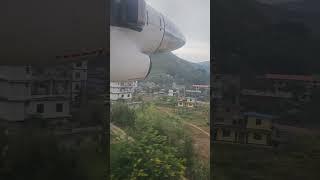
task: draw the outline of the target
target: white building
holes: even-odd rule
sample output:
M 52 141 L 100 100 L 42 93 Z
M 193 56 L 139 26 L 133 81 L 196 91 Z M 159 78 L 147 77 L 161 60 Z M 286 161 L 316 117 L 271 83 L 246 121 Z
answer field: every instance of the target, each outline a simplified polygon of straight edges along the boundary
M 70 116 L 69 108 L 70 106 L 70 73 L 69 75 L 70 70 L 66 67 L 51 67 L 46 69 L 27 66 L 0 66 L 0 119 L 10 121 L 22 121 L 33 115 L 39 115 L 45 118 L 62 118 Z
M 174 91 L 170 89 L 168 91 L 168 96 L 174 96 Z
M 128 100 L 132 98 L 132 93 L 133 95 L 134 90 L 137 86 L 137 81 L 130 81 L 128 82 L 111 82 L 110 85 L 110 100 L 114 101 L 121 100 Z

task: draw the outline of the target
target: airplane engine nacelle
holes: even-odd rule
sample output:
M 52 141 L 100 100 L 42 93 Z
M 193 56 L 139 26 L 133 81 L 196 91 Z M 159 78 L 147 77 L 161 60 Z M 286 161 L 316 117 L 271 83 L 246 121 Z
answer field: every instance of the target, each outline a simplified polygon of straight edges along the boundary
M 125 31 L 114 30 L 111 27 L 110 32 L 110 77 L 111 81 L 123 81 L 138 80 L 145 79 L 149 73 L 151 68 L 151 61 L 149 56 L 141 52 L 141 51 L 133 41 L 129 39 Z

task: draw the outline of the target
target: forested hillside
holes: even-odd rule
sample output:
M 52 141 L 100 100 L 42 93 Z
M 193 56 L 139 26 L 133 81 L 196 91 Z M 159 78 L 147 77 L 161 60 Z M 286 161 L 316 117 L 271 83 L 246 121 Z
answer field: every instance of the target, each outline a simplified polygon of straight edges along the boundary
M 151 56 L 152 64 L 152 68 L 150 74 L 146 80 L 152 81 L 159 84 L 165 84 L 172 85 L 172 82 L 175 82 L 181 84 L 191 85 L 196 83 L 201 84 L 205 84 L 209 83 L 210 77 L 210 73 L 207 65 L 189 62 L 178 57 L 171 53 L 162 53 L 164 54 L 159 54 Z

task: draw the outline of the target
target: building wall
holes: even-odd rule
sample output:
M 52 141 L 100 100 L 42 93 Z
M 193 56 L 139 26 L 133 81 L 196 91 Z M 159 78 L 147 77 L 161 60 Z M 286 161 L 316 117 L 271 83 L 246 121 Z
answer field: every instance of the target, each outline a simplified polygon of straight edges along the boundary
M 266 129 L 268 130 L 272 128 L 272 124 L 271 120 L 263 118 L 253 117 L 248 117 L 247 124 L 247 128 L 262 129 Z M 258 119 L 262 120 L 261 121 L 261 124 L 259 125 L 256 124 L 257 120 Z
M 261 138 L 259 141 L 259 139 L 255 139 L 255 133 L 252 132 L 249 132 L 247 136 L 247 143 L 250 144 L 256 144 L 265 145 L 269 144 L 267 142 L 267 134 L 261 133 L 256 133 L 257 134 L 262 137 Z
M 6 120 L 9 121 L 20 121 L 24 120 L 25 116 L 25 109 L 24 102 L 19 102 L 1 101 L 0 99 L 0 119 Z
M 132 99 L 132 94 L 137 86 L 137 81 L 131 81 L 129 82 L 110 82 L 110 100 L 117 101 L 115 100 L 121 99 L 125 100 Z
M 112 93 L 111 95 L 110 93 L 110 100 L 114 100 L 123 99 L 125 100 L 130 99 L 132 98 L 132 94 L 130 93 L 120 93 L 116 94 Z
M 86 70 L 74 69 L 73 72 L 73 80 L 76 81 L 86 81 L 87 79 L 87 75 Z M 78 75 L 80 76 L 77 76 Z
M 248 116 L 247 124 L 247 128 L 258 129 L 264 129 L 271 130 L 272 126 L 272 124 L 271 120 L 262 118 L 259 118 L 251 116 L 249 118 Z M 256 125 L 256 120 L 259 119 L 261 120 L 261 124 L 260 125 Z
M 23 99 L 27 98 L 30 92 L 29 83 L 27 86 L 26 84 L 28 83 L 16 83 L 10 82 L 10 83 L 6 81 L 0 81 L 0 88 L 1 92 L 0 93 L 0 97 L 12 99 Z
M 30 78 L 31 76 L 31 68 L 26 66 L 0 66 L 0 79 L 13 80 L 26 80 Z
M 221 141 L 227 141 L 231 142 L 235 141 L 235 131 L 231 130 L 229 130 L 230 132 L 230 136 L 223 136 L 223 130 L 221 129 L 217 129 L 217 131 L 216 140 Z
M 40 101 L 32 101 L 28 107 L 28 111 L 27 109 L 28 114 L 38 114 L 37 111 L 37 104 L 44 104 L 44 111 L 45 112 L 41 113 L 43 118 L 55 118 L 68 117 L 70 114 L 70 110 L 69 101 L 67 100 L 57 100 L 51 101 L 44 100 Z M 57 104 L 59 103 L 63 104 L 63 111 L 61 112 L 57 112 L 56 109 L 56 104 Z

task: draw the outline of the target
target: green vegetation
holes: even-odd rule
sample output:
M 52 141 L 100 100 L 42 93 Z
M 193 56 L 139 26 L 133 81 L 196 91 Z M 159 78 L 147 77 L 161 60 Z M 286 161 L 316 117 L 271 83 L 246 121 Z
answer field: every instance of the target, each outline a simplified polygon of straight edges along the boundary
M 177 97 L 161 96 L 154 102 L 156 104 L 154 105 L 169 107 L 173 107 L 177 106 Z
M 244 146 L 229 144 L 215 144 L 213 148 L 214 152 L 214 170 L 213 174 L 215 180 L 230 180 L 234 179 L 245 180 L 257 179 L 262 180 L 267 180 L 271 179 L 276 180 L 285 180 L 318 179 L 319 176 L 318 171 L 318 165 L 320 162 L 320 137 L 308 136 L 297 136 L 292 142 L 276 149 L 270 149 L 258 147 Z
M 200 176 L 203 179 L 209 179 L 209 175 L 208 166 L 200 163 L 193 152 L 192 141 L 190 136 L 183 128 L 181 120 L 178 116 L 168 114 L 159 111 L 154 104 L 145 105 L 141 108 L 134 110 L 122 107 L 126 105 L 116 105 L 112 107 L 112 111 L 119 112 L 117 116 L 126 117 L 129 119 L 129 124 L 119 123 L 118 118 L 113 115 L 111 120 L 115 124 L 119 126 L 126 131 L 127 135 L 131 137 L 134 141 L 129 141 L 126 139 L 111 145 L 111 172 L 113 180 L 114 179 L 181 179 L 186 176 L 189 179 L 199 179 Z

